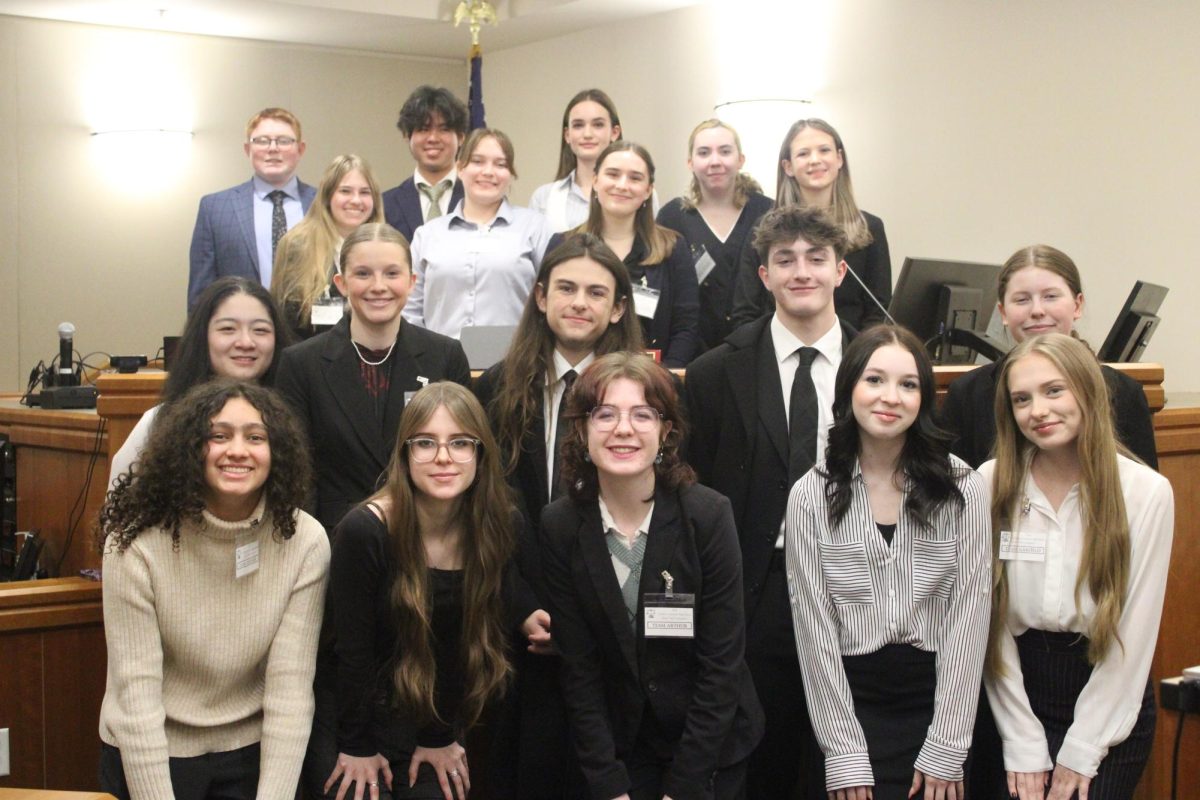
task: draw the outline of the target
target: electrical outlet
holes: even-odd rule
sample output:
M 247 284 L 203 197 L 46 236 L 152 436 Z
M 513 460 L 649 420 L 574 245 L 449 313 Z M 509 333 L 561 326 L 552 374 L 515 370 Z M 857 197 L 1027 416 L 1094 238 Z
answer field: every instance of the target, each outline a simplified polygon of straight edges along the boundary
M 4 728 L 0 730 L 0 777 L 10 775 L 9 740 L 9 728 Z

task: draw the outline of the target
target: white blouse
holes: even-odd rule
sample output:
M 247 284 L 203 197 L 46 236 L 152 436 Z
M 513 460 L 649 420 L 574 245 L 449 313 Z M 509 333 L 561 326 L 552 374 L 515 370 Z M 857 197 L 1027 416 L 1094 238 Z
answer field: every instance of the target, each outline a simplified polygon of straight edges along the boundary
M 867 743 L 855 711 L 841 656 L 874 653 L 887 644 L 898 643 L 937 653 L 934 715 L 914 767 L 943 780 L 961 780 L 974 722 L 987 637 L 991 587 L 990 516 L 984 481 L 962 461 L 952 456 L 952 466 L 962 473 L 956 482 L 966 506 L 950 500 L 933 515 L 931 528 L 923 528 L 902 512 L 890 547 L 876 528 L 862 474 L 857 464 L 851 479 L 852 497 L 848 511 L 837 527 L 830 527 L 822 462 L 793 486 L 785 520 L 787 573 L 794 628 L 809 714 L 819 743 L 826 757 L 827 790 L 874 784 Z
M 1118 455 L 1119 475 L 1130 528 L 1131 555 L 1128 585 L 1118 631 L 1119 639 L 1095 668 L 1075 704 L 1074 718 L 1057 758 L 1059 764 L 1092 778 L 1109 749 L 1126 740 L 1138 717 L 1157 639 L 1171 550 L 1174 511 L 1173 494 L 1169 481 L 1152 469 Z M 1073 486 L 1056 512 L 1032 478 L 1027 476 L 1024 495 L 1015 516 L 1014 534 L 1033 534 L 1028 543 L 1038 550 L 1044 537 L 1044 560 L 1005 560 L 1005 572 L 1008 589 L 1007 631 L 999 643 L 1003 676 L 985 678 L 985 686 L 1003 743 L 1005 769 L 1017 772 L 1048 771 L 1053 767 L 1043 726 L 1031 710 L 1014 637 L 1030 629 L 1088 634 L 1096 606 L 1085 583 L 1075 592 L 1083 548 L 1083 524 L 1079 485 Z M 991 488 L 996 463 L 990 460 L 979 468 Z

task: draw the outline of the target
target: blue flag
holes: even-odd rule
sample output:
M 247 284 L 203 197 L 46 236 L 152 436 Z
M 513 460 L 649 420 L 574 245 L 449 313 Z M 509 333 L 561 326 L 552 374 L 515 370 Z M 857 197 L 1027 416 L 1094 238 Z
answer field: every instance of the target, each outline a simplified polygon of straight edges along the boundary
M 471 130 L 486 127 L 482 88 L 482 54 L 479 45 L 474 45 L 470 53 L 470 71 L 468 104 L 469 108 Z

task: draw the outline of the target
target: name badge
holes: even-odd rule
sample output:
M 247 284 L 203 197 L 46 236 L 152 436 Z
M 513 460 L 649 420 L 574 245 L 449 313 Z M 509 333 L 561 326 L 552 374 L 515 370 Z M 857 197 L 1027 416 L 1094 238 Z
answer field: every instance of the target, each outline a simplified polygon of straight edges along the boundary
M 703 246 L 699 246 L 698 250 L 693 251 L 695 269 L 696 269 L 698 283 L 702 284 L 706 278 L 715 266 L 715 262 L 713 258 Z
M 344 311 L 344 300 L 340 298 L 324 298 L 313 303 L 311 314 L 311 324 L 315 327 L 320 326 L 327 327 L 336 325 L 342 318 Z
M 674 593 L 670 595 L 662 594 L 647 594 L 643 595 L 644 621 L 644 634 L 646 638 L 694 638 L 694 617 L 695 603 L 694 594 Z
M 239 579 L 254 573 L 259 569 L 260 560 L 258 539 L 237 547 L 235 551 L 235 578 Z
M 1000 531 L 999 559 L 1003 560 L 1044 562 L 1046 557 L 1048 534 L 1044 532 L 1020 531 L 1015 533 L 1011 531 Z
M 640 317 L 651 319 L 655 316 L 661 293 L 659 290 L 636 284 L 633 287 L 635 313 Z

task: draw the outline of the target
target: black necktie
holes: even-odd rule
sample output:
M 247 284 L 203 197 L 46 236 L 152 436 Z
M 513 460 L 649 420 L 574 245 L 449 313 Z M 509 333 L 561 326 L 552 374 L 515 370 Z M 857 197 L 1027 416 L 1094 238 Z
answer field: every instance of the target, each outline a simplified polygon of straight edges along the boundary
M 267 198 L 271 200 L 273 204 L 271 233 L 272 249 L 272 260 L 273 262 L 279 241 L 287 231 L 287 224 L 283 204 L 287 194 L 281 190 L 275 190 L 267 194 Z
M 799 479 L 813 466 L 817 448 L 818 402 L 811 369 L 818 352 L 815 348 L 803 347 L 796 351 L 799 358 L 791 390 L 789 409 L 789 483 L 793 483 Z
M 565 436 L 565 427 L 568 423 L 566 416 L 566 411 L 568 396 L 578 374 L 573 370 L 568 370 L 561 378 L 564 385 L 563 391 L 558 407 L 555 426 L 553 467 L 550 500 L 555 500 L 561 495 L 563 490 L 561 476 L 561 446 Z

